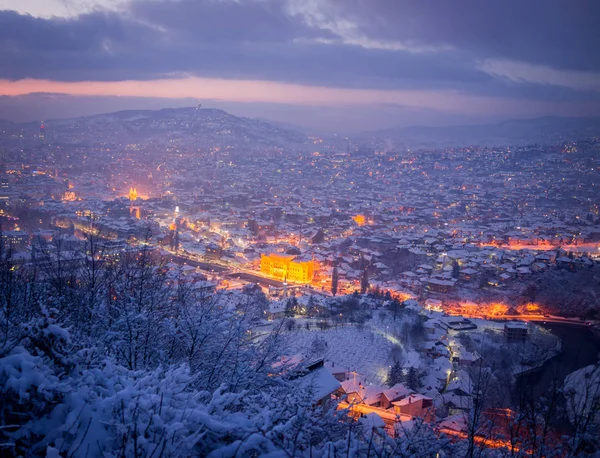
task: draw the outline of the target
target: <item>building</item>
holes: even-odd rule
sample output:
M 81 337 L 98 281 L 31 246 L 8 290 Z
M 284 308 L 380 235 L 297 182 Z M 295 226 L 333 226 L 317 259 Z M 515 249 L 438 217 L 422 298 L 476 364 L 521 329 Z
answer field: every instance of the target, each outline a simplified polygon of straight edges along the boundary
M 298 283 L 309 283 L 313 280 L 315 268 L 315 262 L 312 260 L 301 261 L 294 256 L 289 256 L 273 254 L 266 255 L 262 254 L 260 267 L 261 273 L 273 278 L 282 281 L 286 281 Z
M 425 421 L 430 422 L 435 421 L 435 410 L 432 398 L 419 394 L 411 393 L 411 394 L 399 400 L 392 402 L 393 407 L 395 412 L 399 414 L 409 415 L 413 417 L 419 417 L 424 419 Z
M 136 188 L 131 187 L 129 191 L 129 200 L 131 201 L 135 201 L 138 199 L 138 195 L 137 190 Z
M 222 257 L 223 252 L 222 248 L 215 243 L 209 243 L 206 247 L 206 252 L 205 257 L 210 260 L 218 260 Z
M 528 332 L 528 327 L 527 323 L 517 321 L 513 322 L 505 323 L 504 328 L 504 335 L 508 343 L 509 342 L 524 342 L 527 340 Z
M 23 249 L 27 246 L 29 239 L 29 233 L 22 231 L 2 231 L 0 234 L 0 242 L 3 248 L 8 249 L 17 249 L 15 250 Z

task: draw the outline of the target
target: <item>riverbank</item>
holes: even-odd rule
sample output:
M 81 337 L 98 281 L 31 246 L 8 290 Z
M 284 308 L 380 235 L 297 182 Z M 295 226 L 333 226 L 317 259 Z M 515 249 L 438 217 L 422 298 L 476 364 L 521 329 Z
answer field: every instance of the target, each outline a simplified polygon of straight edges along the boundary
M 535 392 L 541 395 L 556 384 L 562 386 L 567 375 L 586 366 L 597 364 L 600 352 L 600 338 L 593 330 L 556 323 L 539 324 L 560 338 L 562 343 L 561 353 L 550 359 L 541 366 L 531 373 L 524 375 L 529 377 Z

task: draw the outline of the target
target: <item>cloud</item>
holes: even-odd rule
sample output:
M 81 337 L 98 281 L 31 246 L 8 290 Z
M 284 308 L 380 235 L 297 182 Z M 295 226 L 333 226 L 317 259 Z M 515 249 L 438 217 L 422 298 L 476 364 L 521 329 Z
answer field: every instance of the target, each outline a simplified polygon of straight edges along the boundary
M 546 0 L 487 2 L 468 0 L 429 2 L 406 0 L 83 0 L 21 0 L 17 9 L 32 15 L 0 10 L 0 79 L 16 81 L 26 79 L 76 82 L 125 82 L 121 85 L 105 85 L 103 90 L 124 88 L 135 81 L 156 83 L 157 91 L 165 90 L 159 81 L 254 81 L 341 90 L 373 90 L 394 98 L 421 95 L 426 106 L 433 106 L 437 96 L 441 106 L 466 103 L 472 106 L 487 98 L 497 106 L 502 97 L 511 107 L 517 99 L 552 110 L 555 102 L 579 104 L 583 113 L 599 101 L 596 76 L 600 71 L 600 55 L 592 45 L 600 41 L 600 30 L 592 18 L 600 16 L 600 2 L 555 0 L 550 7 Z M 69 7 L 56 18 L 48 14 L 58 2 Z
M 452 47 L 445 45 L 432 45 L 412 40 L 398 40 L 379 37 L 370 37 L 361 30 L 361 24 L 348 16 L 342 5 L 337 5 L 327 0 L 287 0 L 285 10 L 291 17 L 299 17 L 307 25 L 315 29 L 329 32 L 337 37 L 333 39 L 319 38 L 313 41 L 325 44 L 344 44 L 369 49 L 407 52 L 416 54 L 449 51 Z
M 101 10 L 106 11 L 110 10 L 115 11 L 122 11 L 131 0 L 17 0 L 0 0 L 0 10 L 12 10 L 24 14 L 39 18 L 71 18 L 79 15 Z
M 69 81 L 92 80 L 103 81 L 133 79 L 145 80 L 185 74 L 197 76 L 242 79 L 260 79 L 298 83 L 336 85 L 341 87 L 416 88 L 446 86 L 448 81 L 461 85 L 481 81 L 486 78 L 470 66 L 446 56 L 392 52 L 399 45 L 395 42 L 366 42 L 364 38 L 360 46 L 345 44 L 326 31 L 313 29 L 302 23 L 294 22 L 278 10 L 270 11 L 266 5 L 252 3 L 248 8 L 235 8 L 231 2 L 213 2 L 216 6 L 206 9 L 190 10 L 185 7 L 173 11 L 160 1 L 136 6 L 136 18 L 105 12 L 90 13 L 76 18 L 47 20 L 10 12 L 0 12 L 0 78 L 13 79 L 33 78 Z
M 600 73 L 585 71 L 581 71 L 558 69 L 547 66 L 530 64 L 530 63 L 499 59 L 487 59 L 478 66 L 480 70 L 492 76 L 502 78 L 519 83 L 528 83 L 557 86 L 565 87 L 577 90 L 600 92 Z

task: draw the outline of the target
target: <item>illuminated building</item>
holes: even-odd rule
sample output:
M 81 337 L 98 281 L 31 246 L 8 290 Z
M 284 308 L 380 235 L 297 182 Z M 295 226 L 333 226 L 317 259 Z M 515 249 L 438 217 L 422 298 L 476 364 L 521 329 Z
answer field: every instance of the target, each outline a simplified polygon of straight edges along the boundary
M 45 127 L 43 121 L 42 121 L 40 126 L 39 137 L 42 142 L 45 140 Z
M 260 271 L 264 274 L 280 281 L 285 281 L 300 283 L 309 283 L 313 280 L 315 268 L 315 263 L 313 260 L 301 261 L 297 261 L 294 256 L 285 256 L 274 254 L 266 255 L 262 254 L 261 257 Z
M 62 199 L 64 201 L 74 201 L 76 200 L 76 196 L 74 192 L 72 191 L 67 191 L 63 194 Z
M 210 260 L 217 260 L 221 258 L 223 251 L 221 247 L 214 243 L 210 243 L 206 248 L 206 252 L 205 257 Z
M 358 226 L 364 226 L 366 223 L 366 219 L 364 215 L 356 215 L 351 218 L 357 223 Z
M 134 201 L 137 200 L 138 196 L 137 189 L 132 187 L 129 191 L 129 199 L 130 201 Z

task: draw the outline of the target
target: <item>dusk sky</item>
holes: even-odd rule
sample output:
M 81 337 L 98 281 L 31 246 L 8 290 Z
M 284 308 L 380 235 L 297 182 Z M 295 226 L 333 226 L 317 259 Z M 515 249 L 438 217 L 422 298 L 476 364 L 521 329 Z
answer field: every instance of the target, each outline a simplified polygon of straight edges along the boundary
M 97 113 L 120 109 L 188 106 L 202 98 L 207 106 L 222 108 L 235 114 L 267 118 L 312 128 L 335 129 L 364 129 L 415 124 L 445 124 L 493 122 L 511 118 L 600 115 L 600 2 L 592 0 L 487 1 L 317 0 L 0 0 L 0 118 L 19 121 Z

